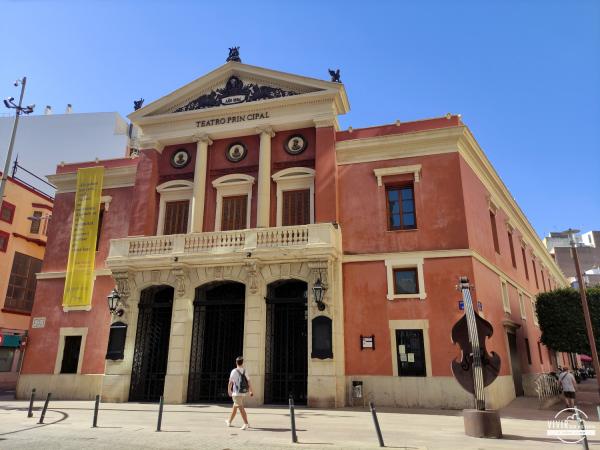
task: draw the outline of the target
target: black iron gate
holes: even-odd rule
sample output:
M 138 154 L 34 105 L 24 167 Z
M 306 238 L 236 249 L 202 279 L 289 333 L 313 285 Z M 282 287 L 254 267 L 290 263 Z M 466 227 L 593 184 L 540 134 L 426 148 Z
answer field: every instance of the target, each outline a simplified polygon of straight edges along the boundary
M 226 282 L 197 288 L 194 304 L 194 314 L 187 402 L 212 402 L 221 403 L 230 401 L 227 392 L 227 386 L 230 372 L 235 366 L 235 359 L 243 352 L 245 287 L 242 283 Z
M 276 282 L 269 285 L 267 301 L 265 393 L 265 403 L 278 404 L 287 403 L 291 394 L 296 404 L 306 404 L 307 398 L 308 353 L 307 332 L 307 284 L 301 281 L 290 280 Z
M 163 394 L 167 363 L 174 289 L 169 286 L 154 286 L 143 290 L 140 297 L 136 338 L 131 377 L 129 401 L 158 401 L 159 397 Z

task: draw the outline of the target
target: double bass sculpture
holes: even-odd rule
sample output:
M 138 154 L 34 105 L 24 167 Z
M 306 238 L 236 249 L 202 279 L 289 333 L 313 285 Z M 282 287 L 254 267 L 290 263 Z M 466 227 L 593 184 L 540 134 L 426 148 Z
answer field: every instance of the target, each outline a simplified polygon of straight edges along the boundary
M 474 396 L 475 402 L 475 410 L 464 409 L 465 434 L 472 436 L 479 437 L 498 438 L 502 437 L 500 421 L 497 411 L 485 410 L 485 392 L 484 388 L 491 384 L 498 376 L 501 364 L 500 358 L 496 352 L 488 353 L 486 347 L 486 339 L 493 335 L 493 326 L 475 311 L 470 291 L 471 287 L 467 277 L 460 277 L 457 288 L 462 292 L 465 313 L 453 326 L 451 334 L 452 342 L 459 345 L 461 349 L 461 357 L 452 361 L 451 368 L 456 379 L 463 388 Z

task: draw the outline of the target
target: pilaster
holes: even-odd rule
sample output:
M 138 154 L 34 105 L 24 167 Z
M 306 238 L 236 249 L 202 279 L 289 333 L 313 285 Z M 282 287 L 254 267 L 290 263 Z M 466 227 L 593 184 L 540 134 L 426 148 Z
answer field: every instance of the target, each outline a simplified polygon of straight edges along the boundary
M 257 228 L 264 228 L 269 227 L 270 209 L 271 166 L 271 139 L 275 134 L 271 128 L 264 128 L 258 130 L 260 134 L 259 167 L 258 179 L 257 210 Z
M 197 149 L 195 162 L 194 179 L 192 203 L 191 208 L 192 210 L 191 231 L 195 233 L 199 233 L 203 231 L 206 183 L 207 173 L 208 146 L 212 144 L 212 140 L 206 135 L 199 135 L 197 138 Z

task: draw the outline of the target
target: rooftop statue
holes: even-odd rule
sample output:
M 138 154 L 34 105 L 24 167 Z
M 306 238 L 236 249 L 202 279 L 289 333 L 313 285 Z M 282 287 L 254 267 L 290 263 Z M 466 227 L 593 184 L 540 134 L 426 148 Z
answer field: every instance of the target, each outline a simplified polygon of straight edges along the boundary
M 340 69 L 335 70 L 335 71 L 331 69 L 328 69 L 329 73 L 331 76 L 331 81 L 334 82 L 341 83 L 340 74 Z
M 233 61 L 242 63 L 239 53 L 239 47 L 240 46 L 236 47 L 229 48 L 229 54 L 226 60 L 226 62 Z

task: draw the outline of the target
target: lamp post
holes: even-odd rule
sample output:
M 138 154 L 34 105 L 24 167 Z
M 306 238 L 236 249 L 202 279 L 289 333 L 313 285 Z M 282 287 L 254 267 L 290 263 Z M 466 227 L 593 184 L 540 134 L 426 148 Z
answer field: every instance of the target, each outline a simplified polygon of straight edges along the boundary
M 591 351 L 592 363 L 596 374 L 596 378 L 598 385 L 598 391 L 600 396 L 600 366 L 598 358 L 598 354 L 591 319 L 586 293 L 586 286 L 584 282 L 580 267 L 577 250 L 576 243 L 574 236 L 580 231 L 571 228 L 563 232 L 569 235 L 572 256 L 574 263 L 581 299 L 584 316 L 589 343 Z
M 0 184 L 0 208 L 1 208 L 3 200 L 6 182 L 7 182 L 15 139 L 19 120 L 21 114 L 29 114 L 33 112 L 35 105 L 31 105 L 24 107 L 22 105 L 26 83 L 26 77 L 24 77 L 15 81 L 14 86 L 18 86 L 21 85 L 21 91 L 18 104 L 14 104 L 14 98 L 10 97 L 4 100 L 4 105 L 10 109 L 15 109 L 16 114 L 10 141 L 4 169 Z

